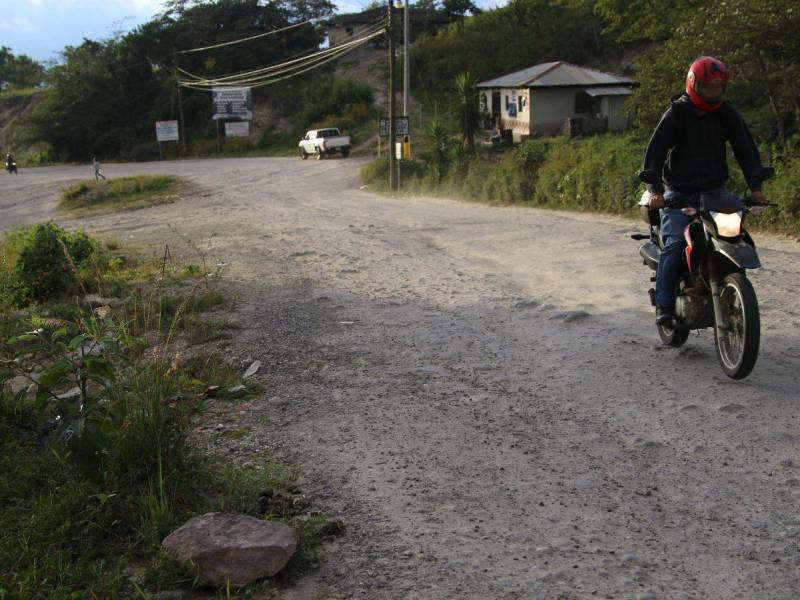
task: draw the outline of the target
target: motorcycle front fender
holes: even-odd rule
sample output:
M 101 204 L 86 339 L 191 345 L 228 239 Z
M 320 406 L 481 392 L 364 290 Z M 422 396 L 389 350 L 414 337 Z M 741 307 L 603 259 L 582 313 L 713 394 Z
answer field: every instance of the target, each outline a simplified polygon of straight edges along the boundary
M 741 240 L 734 243 L 716 238 L 712 238 L 712 243 L 715 250 L 727 258 L 740 269 L 754 269 L 762 267 L 760 261 L 754 247 Z

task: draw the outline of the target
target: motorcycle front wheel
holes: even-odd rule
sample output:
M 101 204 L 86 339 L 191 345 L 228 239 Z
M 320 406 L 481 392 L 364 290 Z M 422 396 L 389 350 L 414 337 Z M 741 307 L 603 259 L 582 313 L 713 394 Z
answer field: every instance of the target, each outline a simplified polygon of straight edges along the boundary
M 757 297 L 751 284 L 743 273 L 733 273 L 726 276 L 721 287 L 720 302 L 722 314 L 718 320 L 725 328 L 715 327 L 715 344 L 719 363 L 726 375 L 733 379 L 741 379 L 747 377 L 755 366 L 759 350 L 760 338 L 760 318 Z

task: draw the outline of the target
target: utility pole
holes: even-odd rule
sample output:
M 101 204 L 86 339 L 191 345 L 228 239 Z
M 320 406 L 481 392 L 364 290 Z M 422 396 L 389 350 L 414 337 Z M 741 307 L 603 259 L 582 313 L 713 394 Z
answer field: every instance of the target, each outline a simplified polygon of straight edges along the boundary
M 180 77 L 180 73 L 178 69 L 178 59 L 176 54 L 174 59 L 177 91 L 177 99 L 179 115 L 179 143 L 182 154 L 185 154 L 186 144 L 185 146 L 186 132 L 184 115 L 181 88 L 179 81 Z
M 410 58 L 409 54 L 410 34 L 410 0 L 404 0 L 404 44 L 403 48 L 404 58 L 404 75 L 403 98 L 403 116 L 410 118 L 410 113 L 411 109 L 410 102 Z
M 394 0 L 388 0 L 388 8 L 389 68 L 389 119 L 390 123 L 389 136 L 389 184 L 390 190 L 394 191 L 398 189 L 397 174 L 395 165 L 396 139 L 395 131 L 396 109 L 395 56 L 394 6 Z

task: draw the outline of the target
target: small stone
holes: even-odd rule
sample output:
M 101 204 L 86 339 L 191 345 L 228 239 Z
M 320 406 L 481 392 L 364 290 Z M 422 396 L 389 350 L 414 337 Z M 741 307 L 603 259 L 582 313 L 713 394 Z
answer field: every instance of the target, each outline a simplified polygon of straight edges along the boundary
M 793 466 L 793 462 L 792 459 L 787 457 L 780 461 L 781 466 L 785 467 L 789 467 Z
M 94 309 L 94 313 L 101 318 L 105 318 L 112 312 L 112 308 L 108 305 L 104 305 L 98 307 Z
M 81 396 L 81 388 L 76 386 L 56 396 L 61 400 L 70 400 L 75 399 Z
M 534 300 L 526 300 L 518 302 L 514 305 L 514 308 L 522 310 L 535 308 L 539 306 L 539 302 Z
M 261 362 L 257 360 L 250 365 L 243 375 L 243 378 L 246 379 L 256 374 L 260 368 Z
M 344 523 L 341 519 L 337 518 L 329 518 L 325 522 L 320 529 L 320 533 L 324 535 L 335 536 L 342 535 L 345 531 L 345 527 Z
M 238 384 L 240 385 L 237 385 L 227 389 L 227 394 L 231 396 L 238 395 L 245 391 L 246 387 L 242 384 Z

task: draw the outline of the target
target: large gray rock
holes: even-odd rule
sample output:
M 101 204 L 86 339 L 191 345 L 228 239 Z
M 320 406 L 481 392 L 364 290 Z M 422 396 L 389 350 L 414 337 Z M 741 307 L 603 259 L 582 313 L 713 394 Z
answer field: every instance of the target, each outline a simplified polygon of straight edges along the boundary
M 296 536 L 292 528 L 279 523 L 265 521 L 250 516 L 216 513 L 209 513 L 202 516 L 193 518 L 162 541 L 162 548 L 180 562 L 188 566 L 196 565 L 200 578 L 209 585 L 224 586 L 228 581 L 235 586 L 244 586 L 256 580 L 279 573 L 296 550 Z

